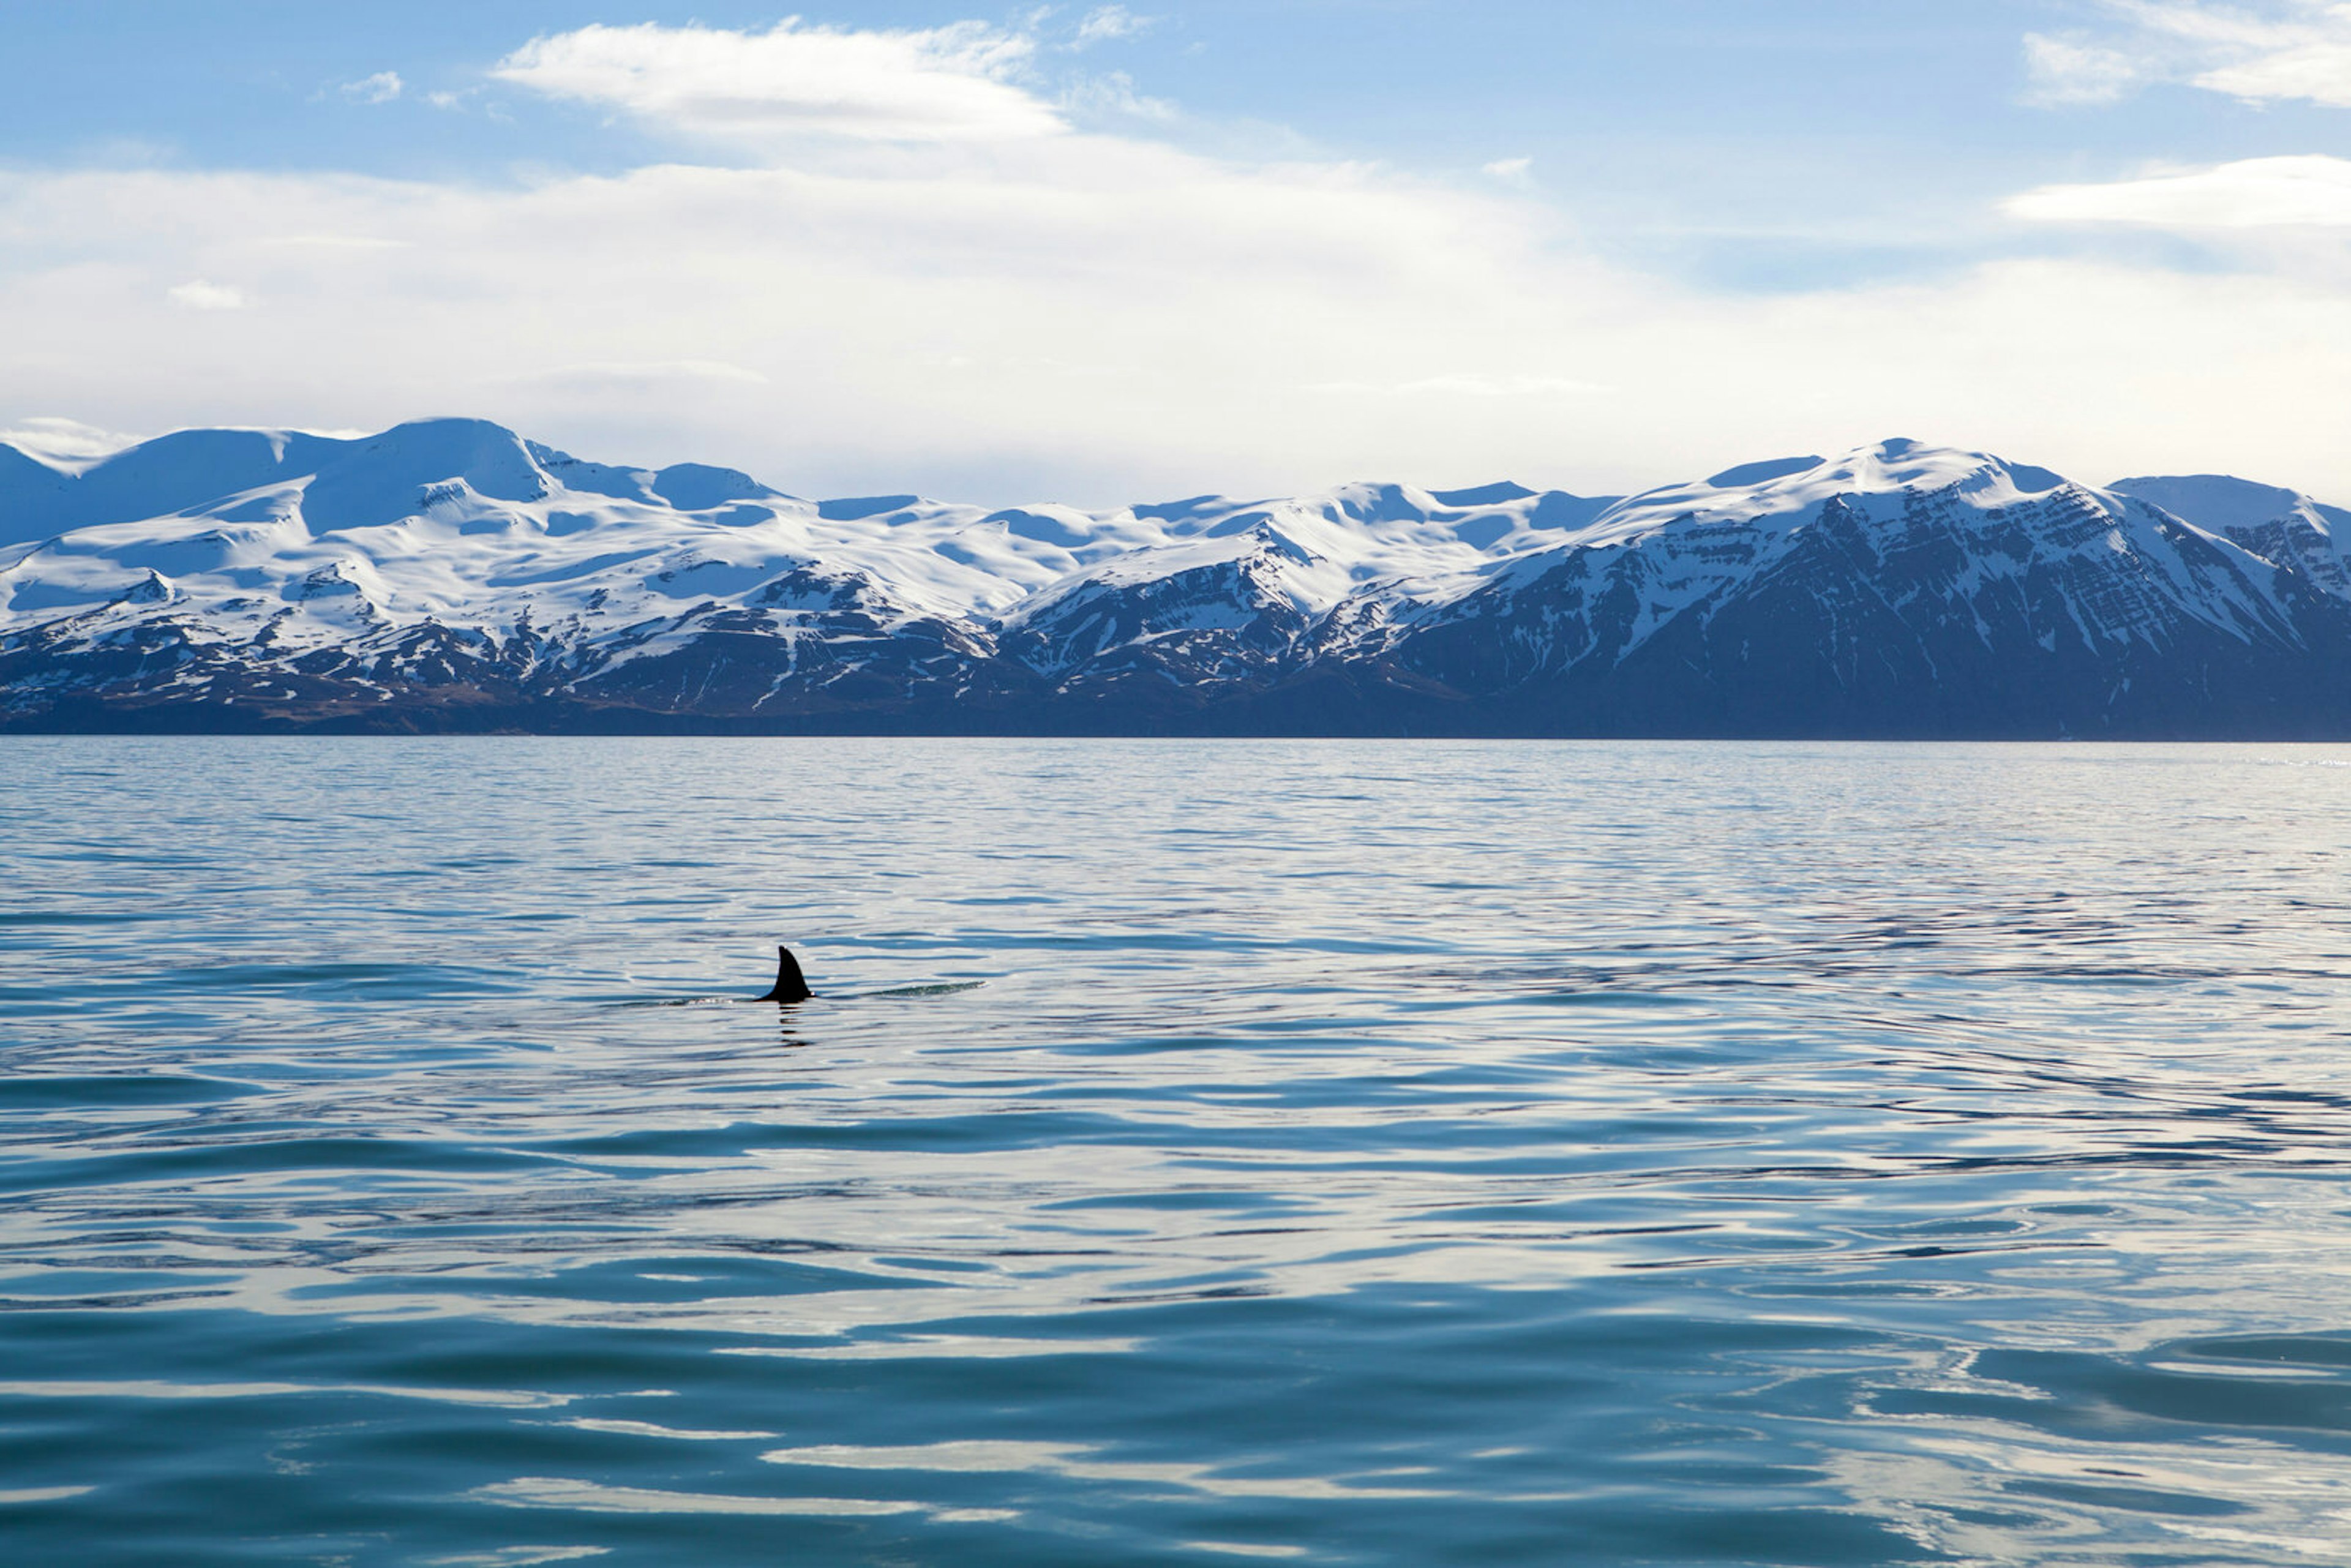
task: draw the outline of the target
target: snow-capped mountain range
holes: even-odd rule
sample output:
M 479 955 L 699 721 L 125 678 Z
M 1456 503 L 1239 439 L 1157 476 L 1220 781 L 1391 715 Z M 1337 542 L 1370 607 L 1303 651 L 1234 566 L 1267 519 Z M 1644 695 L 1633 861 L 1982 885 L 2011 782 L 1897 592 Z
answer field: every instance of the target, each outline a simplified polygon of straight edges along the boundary
M 2351 514 L 2288 491 L 2220 476 L 2130 479 L 2098 487 L 1985 455 L 1893 441 L 1844 455 L 1754 464 L 1630 497 L 1365 484 L 1278 501 L 1207 497 L 1099 513 L 1050 506 L 996 511 L 902 496 L 810 502 L 721 467 L 637 469 L 584 462 L 484 422 L 443 419 L 351 440 L 277 431 L 190 430 L 76 465 L 0 446 L 0 725 L 11 727 L 1628 735 L 2351 737 Z

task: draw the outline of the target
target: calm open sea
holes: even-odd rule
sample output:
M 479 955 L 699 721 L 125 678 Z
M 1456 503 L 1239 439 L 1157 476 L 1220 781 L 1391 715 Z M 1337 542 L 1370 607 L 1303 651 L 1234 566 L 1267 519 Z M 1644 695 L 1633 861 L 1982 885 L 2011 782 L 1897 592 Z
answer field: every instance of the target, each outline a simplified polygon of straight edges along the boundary
M 12 1563 L 654 1564 L 1765 1563 L 2303 1564 L 2351 1562 L 2351 748 L 1702 745 L 14 738 L 0 763 L 0 1554 Z M 794 1010 L 729 1001 L 767 988 L 778 939 L 795 945 L 821 998 Z

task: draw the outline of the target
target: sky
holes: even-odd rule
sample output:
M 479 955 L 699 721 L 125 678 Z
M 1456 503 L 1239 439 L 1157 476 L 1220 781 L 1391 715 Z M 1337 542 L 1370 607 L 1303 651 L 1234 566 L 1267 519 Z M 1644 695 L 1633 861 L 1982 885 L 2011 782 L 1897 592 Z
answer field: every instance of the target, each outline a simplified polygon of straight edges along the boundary
M 1461 487 L 1499 479 L 1607 494 L 1896 435 L 1991 450 L 2096 482 L 2143 473 L 2232 472 L 2351 499 L 2351 2 L 2325 0 L 1146 0 L 1125 5 L 601 4 L 0 1 L 0 438 L 68 457 L 191 424 L 368 430 L 433 414 L 478 415 L 600 462 L 719 462 L 806 496 L 907 492 L 994 504 L 1301 492 L 1358 478 Z

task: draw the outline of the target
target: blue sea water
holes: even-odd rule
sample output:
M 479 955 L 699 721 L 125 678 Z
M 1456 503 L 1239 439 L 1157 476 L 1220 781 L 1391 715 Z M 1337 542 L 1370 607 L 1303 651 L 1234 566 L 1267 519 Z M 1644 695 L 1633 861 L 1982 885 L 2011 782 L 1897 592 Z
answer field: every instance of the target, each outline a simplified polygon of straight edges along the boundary
M 2351 748 L 1717 745 L 12 738 L 0 751 L 0 1552 L 10 1563 L 703 1564 L 2327 1563 L 2351 1552 Z M 779 939 L 795 945 L 821 996 L 797 1010 L 756 1004 Z

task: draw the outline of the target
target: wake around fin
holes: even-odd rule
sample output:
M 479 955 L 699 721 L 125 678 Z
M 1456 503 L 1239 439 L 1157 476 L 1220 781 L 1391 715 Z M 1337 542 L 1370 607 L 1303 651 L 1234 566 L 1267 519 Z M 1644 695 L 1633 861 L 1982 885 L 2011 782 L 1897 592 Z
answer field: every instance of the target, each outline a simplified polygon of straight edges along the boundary
M 753 999 L 757 1001 L 792 1004 L 810 999 L 813 995 L 807 984 L 798 962 L 789 948 L 779 946 L 778 949 L 778 971 L 774 988 L 769 993 Z

